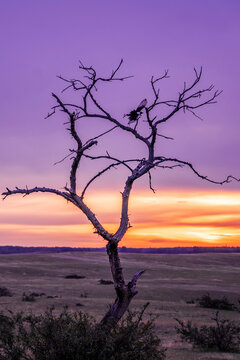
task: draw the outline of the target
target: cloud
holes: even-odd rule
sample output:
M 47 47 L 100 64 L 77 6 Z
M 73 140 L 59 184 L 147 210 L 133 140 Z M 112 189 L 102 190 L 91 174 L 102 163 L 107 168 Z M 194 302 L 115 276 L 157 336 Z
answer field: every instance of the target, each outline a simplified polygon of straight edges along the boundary
M 224 194 L 218 192 L 187 190 L 181 192 L 175 189 L 162 192 L 152 195 L 145 191 L 135 191 L 131 199 L 129 211 L 131 227 L 127 233 L 122 243 L 126 246 L 147 247 L 153 243 L 159 246 L 179 246 L 203 244 L 208 245 L 212 244 L 217 245 L 226 242 L 230 245 L 235 244 L 240 235 L 240 218 L 239 214 L 240 192 L 228 192 Z M 23 244 L 32 242 L 39 245 L 48 239 L 52 243 L 59 243 L 67 245 L 84 243 L 88 246 L 103 246 L 104 242 L 94 232 L 93 227 L 79 209 L 60 198 L 43 194 L 24 198 L 12 197 L 1 203 L 0 212 L 0 229 L 1 243 L 18 241 Z M 88 204 L 94 211 L 108 231 L 114 233 L 118 227 L 121 205 L 121 197 L 118 193 L 102 191 L 95 191 L 87 200 Z

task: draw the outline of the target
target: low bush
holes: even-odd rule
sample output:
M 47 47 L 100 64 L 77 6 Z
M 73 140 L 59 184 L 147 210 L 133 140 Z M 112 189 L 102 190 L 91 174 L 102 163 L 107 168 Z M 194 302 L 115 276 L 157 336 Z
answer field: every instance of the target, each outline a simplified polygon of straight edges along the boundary
M 57 316 L 53 308 L 38 316 L 33 314 L 27 315 L 20 313 L 15 314 L 10 312 L 8 316 L 0 312 L 0 359 L 3 360 L 107 360 L 163 360 L 165 357 L 165 349 L 161 348 L 159 338 L 155 335 L 154 328 L 154 320 L 151 319 L 146 322 L 142 321 L 143 311 L 139 313 L 128 313 L 124 319 L 109 332 L 96 325 L 96 322 L 89 316 L 80 312 L 71 313 L 66 309 Z
M 184 323 L 182 320 L 176 319 L 179 325 L 175 327 L 177 332 L 181 336 L 182 340 L 192 344 L 204 350 L 214 350 L 226 352 L 240 352 L 240 326 L 234 322 L 224 319 L 220 319 L 218 311 L 213 319 L 212 319 L 215 323 L 215 325 L 209 325 L 211 326 L 204 325 L 199 327 L 195 325 L 190 321 Z
M 201 307 L 208 308 L 216 309 L 219 310 L 238 311 L 237 307 L 226 298 L 225 296 L 220 299 L 216 298 L 211 298 L 211 297 L 209 293 L 206 294 L 201 297 L 202 298 L 197 299 L 198 303 Z
M 81 293 L 80 296 L 82 298 L 87 298 L 88 296 L 87 292 L 83 292 L 85 293 Z
M 85 277 L 85 276 L 74 274 L 71 274 L 67 275 L 63 278 L 68 279 L 84 279 Z
M 32 302 L 36 301 L 36 297 L 32 294 L 29 294 L 29 295 L 24 292 L 22 295 L 22 301 L 27 302 Z
M 42 292 L 40 293 L 36 292 L 32 292 L 30 295 L 30 296 L 37 297 L 41 297 L 46 295 L 46 294 Z
M 189 300 L 186 300 L 186 303 L 189 304 L 195 304 L 195 300 L 193 299 Z
M 104 285 L 109 285 L 113 284 L 113 281 L 109 280 L 100 279 L 99 282 L 99 284 Z
M 5 287 L 0 287 L 0 297 L 5 297 L 3 296 L 11 297 L 13 296 L 10 290 Z

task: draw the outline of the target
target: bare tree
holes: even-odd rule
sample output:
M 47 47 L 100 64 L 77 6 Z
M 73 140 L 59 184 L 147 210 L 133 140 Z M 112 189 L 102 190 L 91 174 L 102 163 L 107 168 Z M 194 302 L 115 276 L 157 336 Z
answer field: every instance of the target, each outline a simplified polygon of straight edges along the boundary
M 130 226 L 128 211 L 129 198 L 134 182 L 144 175 L 148 176 L 150 189 L 154 191 L 151 181 L 151 170 L 155 168 L 166 169 L 172 169 L 176 167 L 187 167 L 198 177 L 206 181 L 216 184 L 224 184 L 237 179 L 231 175 L 221 181 L 213 180 L 198 172 L 190 162 L 176 158 L 164 157 L 157 153 L 157 142 L 163 138 L 170 139 L 159 132 L 160 127 L 180 111 L 189 112 L 198 118 L 196 111 L 201 107 L 216 103 L 217 98 L 221 92 L 214 89 L 213 85 L 203 89 L 197 89 L 202 75 L 202 68 L 199 72 L 194 68 L 194 79 L 190 85 L 184 84 L 176 100 L 160 100 L 158 87 L 160 82 L 168 77 L 168 71 L 158 78 L 151 77 L 152 99 L 148 107 L 146 98 L 139 105 L 128 114 L 128 124 L 125 118 L 117 119 L 99 102 L 96 92 L 99 84 L 103 84 L 126 80 L 129 77 L 122 77 L 118 75 L 123 61 L 121 60 L 119 64 L 108 77 L 99 77 L 93 67 L 87 67 L 80 62 L 79 69 L 86 75 L 79 79 L 69 79 L 58 76 L 67 86 L 62 91 L 71 90 L 82 95 L 80 104 L 65 102 L 58 95 L 51 93 L 56 103 L 46 118 L 50 117 L 60 111 L 66 115 L 68 129 L 75 142 L 76 148 L 69 150 L 69 154 L 62 161 L 69 156 L 71 160 L 70 185 L 64 187 L 64 191 L 53 188 L 39 187 L 21 189 L 17 187 L 13 190 L 7 189 L 3 193 L 4 199 L 10 195 L 17 194 L 29 195 L 38 192 L 52 193 L 62 197 L 76 206 L 83 212 L 95 228 L 95 232 L 103 238 L 107 243 L 106 247 L 109 260 L 117 298 L 101 321 L 103 325 L 116 322 L 121 318 L 127 309 L 133 297 L 137 294 L 136 285 L 139 278 L 145 270 L 138 271 L 128 283 L 125 281 L 118 251 L 118 245 Z M 113 234 L 106 230 L 90 208 L 86 204 L 84 198 L 86 191 L 93 182 L 111 169 L 120 166 L 124 167 L 130 172 L 125 181 L 122 197 L 121 217 L 117 231 Z M 146 153 L 144 158 L 123 159 L 111 156 L 108 152 L 102 155 L 90 155 L 89 151 L 98 145 L 98 140 L 116 129 L 120 129 L 123 135 L 127 133 L 144 145 Z M 109 164 L 96 173 L 78 193 L 77 188 L 77 171 L 83 158 L 91 160 L 100 160 L 109 161 Z M 79 132 L 76 128 L 76 123 L 81 119 L 90 121 L 93 117 L 107 122 L 110 126 L 108 130 L 90 138 L 84 143 L 81 138 Z M 168 111 L 165 116 L 156 115 L 163 106 Z

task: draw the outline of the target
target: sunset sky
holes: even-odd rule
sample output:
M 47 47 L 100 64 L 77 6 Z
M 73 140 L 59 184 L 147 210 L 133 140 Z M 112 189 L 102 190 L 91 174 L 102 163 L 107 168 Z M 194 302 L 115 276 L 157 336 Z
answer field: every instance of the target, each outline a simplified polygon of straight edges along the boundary
M 159 76 L 168 68 L 170 77 L 160 84 L 160 96 L 162 100 L 176 99 L 185 81 L 189 84 L 194 78 L 193 68 L 204 67 L 200 89 L 214 84 L 216 89 L 223 90 L 217 103 L 200 109 L 198 113 L 203 121 L 183 112 L 162 126 L 162 134 L 173 137 L 174 141 L 162 139 L 158 149 L 160 155 L 176 157 L 191 162 L 200 173 L 214 180 L 222 180 L 230 174 L 240 178 L 240 103 L 239 98 L 240 62 L 240 2 L 236 0 L 212 0 L 208 1 L 176 0 L 91 0 L 87 1 L 75 0 L 9 0 L 0 2 L 1 65 L 0 160 L 0 179 L 1 193 L 6 188 L 44 186 L 62 189 L 68 181 L 70 160 L 54 166 L 55 162 L 63 158 L 74 145 L 65 129 L 65 116 L 58 114 L 48 119 L 44 118 L 53 105 L 52 90 L 65 100 L 71 96 L 61 92 L 64 85 L 56 76 L 79 77 L 78 60 L 95 67 L 101 76 L 107 75 L 124 59 L 121 75 L 135 75 L 131 79 L 98 89 L 98 99 L 112 114 L 123 122 L 128 121 L 123 116 L 134 108 L 143 99 L 153 100 L 149 81 L 152 75 Z M 204 182 L 187 169 L 163 170 L 154 170 L 152 180 L 155 194 L 149 189 L 147 177 L 135 183 L 130 203 L 129 212 L 131 227 L 121 244 L 128 247 L 213 246 L 240 246 L 240 183 L 234 182 L 221 186 Z M 105 245 L 104 241 L 93 233 L 93 227 L 76 207 L 53 195 L 37 194 L 23 198 L 19 195 L 9 197 L 0 203 L 0 245 L 101 247 Z M 127 175 L 126 171 L 114 169 L 95 182 L 86 195 L 86 202 L 110 232 L 115 230 L 120 217 L 121 193 Z M 95 154 L 110 152 L 112 156 L 144 156 L 144 149 L 131 137 L 118 132 L 100 140 Z M 79 171 L 78 190 L 104 165 L 85 162 Z M 83 138 L 92 137 L 110 126 L 93 120 L 78 127 Z

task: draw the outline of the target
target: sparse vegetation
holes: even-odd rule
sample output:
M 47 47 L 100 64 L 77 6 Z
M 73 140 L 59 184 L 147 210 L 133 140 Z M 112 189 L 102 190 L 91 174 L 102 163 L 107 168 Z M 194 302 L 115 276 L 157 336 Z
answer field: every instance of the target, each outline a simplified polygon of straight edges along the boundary
M 0 287 L 0 297 L 4 297 L 4 296 L 8 297 L 12 297 L 13 295 L 10 290 L 5 287 Z
M 4 315 L 0 313 L 0 359 L 3 360 L 73 360 L 123 360 L 127 359 L 136 360 L 163 360 L 165 357 L 165 349 L 161 348 L 159 338 L 155 335 L 153 318 L 143 323 L 142 318 L 145 308 L 141 312 L 135 313 L 128 312 L 127 316 L 116 326 L 110 331 L 97 327 L 95 321 L 87 315 L 80 312 L 74 313 L 70 313 L 66 309 L 57 316 L 52 308 L 43 314 L 38 316 L 33 314 L 27 316 L 23 313 Z
M 25 291 L 22 295 L 22 301 L 27 302 L 32 302 L 36 301 L 36 297 L 32 294 L 26 294 Z
M 215 325 L 203 325 L 199 327 L 190 321 L 185 322 L 178 319 L 176 319 L 179 325 L 175 327 L 177 332 L 181 336 L 182 340 L 190 343 L 204 350 L 216 350 L 224 352 L 240 352 L 240 325 L 235 323 L 235 322 L 223 319 L 220 319 L 218 311 L 213 319 L 212 319 L 215 323 Z
M 223 297 L 219 299 L 217 298 L 212 298 L 208 292 L 207 294 L 205 294 L 198 299 L 197 298 L 198 303 L 201 307 L 214 309 L 221 310 L 234 311 L 238 311 L 238 309 L 234 304 L 229 301 L 227 297 L 223 296 Z
M 191 346 L 185 342 L 182 343 L 174 328 L 176 324 L 174 318 L 179 318 L 185 322 L 189 319 L 199 327 L 204 324 L 211 325 L 210 318 L 215 311 L 198 306 L 197 302 L 192 305 L 187 305 L 184 300 L 198 299 L 208 291 L 212 297 L 221 298 L 227 294 L 228 299 L 238 306 L 240 280 L 238 275 L 240 259 L 240 254 L 207 254 L 183 255 L 129 254 L 125 253 L 123 259 L 126 274 L 131 274 L 132 267 L 144 267 L 147 271 L 141 282 L 138 295 L 132 308 L 140 309 L 145 302 L 150 301 L 150 307 L 145 311 L 160 315 L 155 321 L 157 334 L 167 348 L 167 360 L 216 359 L 222 357 L 227 360 L 239 360 L 239 353 L 219 354 L 210 349 L 204 355 L 201 349 Z M 106 311 L 106 303 L 110 304 L 113 294 L 112 285 L 98 285 L 99 279 L 110 279 L 109 273 L 105 267 L 105 254 L 100 252 L 92 252 L 90 257 L 88 252 L 70 254 L 24 254 L 20 256 L 2 256 L 0 269 L 3 286 L 7 287 L 15 295 L 11 297 L 0 297 L 0 309 L 6 314 L 8 309 L 18 312 L 31 310 L 34 314 L 39 314 L 54 305 L 56 314 L 60 314 L 63 304 L 66 304 L 70 312 L 83 311 L 94 317 L 97 321 L 101 321 L 101 314 Z M 40 294 L 44 292 L 45 296 L 39 297 L 33 302 L 22 302 L 21 297 L 23 292 L 30 294 L 34 292 Z M 240 312 L 225 312 L 223 317 L 240 323 Z M 87 279 L 79 280 L 64 280 L 64 275 L 75 273 L 81 275 L 85 275 Z M 85 307 L 77 307 L 76 303 L 82 303 Z M 58 298 L 50 298 L 46 296 L 58 296 Z M 216 278 L 221 278 L 220 282 L 216 282 Z M 184 283 L 183 287 L 178 284 Z
M 35 297 L 41 297 L 47 295 L 43 292 L 39 293 L 37 292 L 33 292 L 29 295 Z
M 189 300 L 186 300 L 186 304 L 195 304 L 195 300 L 193 299 Z
M 87 298 L 88 296 L 89 295 L 85 292 L 83 293 L 81 293 L 80 296 L 82 298 Z
M 71 275 L 67 275 L 66 274 L 65 279 L 84 279 L 85 277 L 85 276 L 74 274 L 69 274 Z
M 113 284 L 113 281 L 109 280 L 100 279 L 99 282 L 99 284 L 104 285 L 109 285 Z
M 45 296 L 46 294 L 43 292 L 39 293 L 37 292 L 33 292 L 29 294 L 26 294 L 25 291 L 22 295 L 22 301 L 28 302 L 32 302 L 36 301 L 36 298 Z M 47 298 L 49 297 L 48 295 Z

